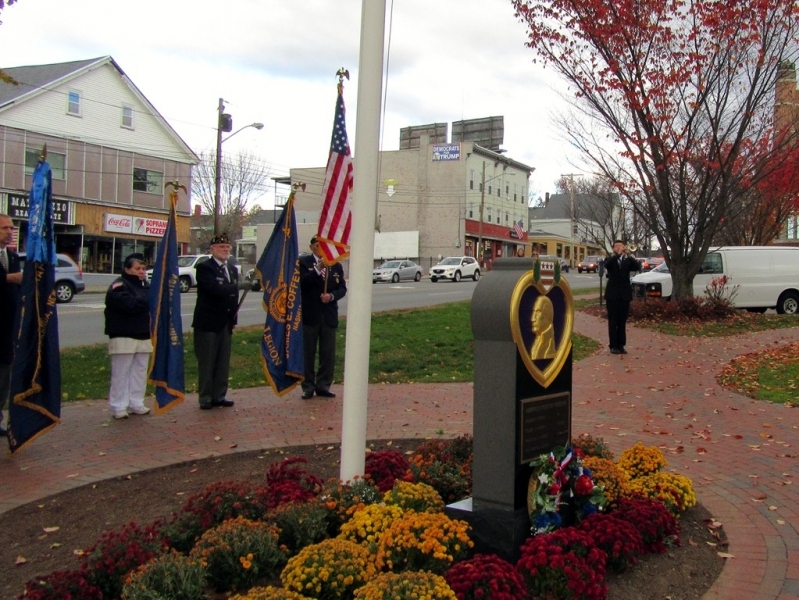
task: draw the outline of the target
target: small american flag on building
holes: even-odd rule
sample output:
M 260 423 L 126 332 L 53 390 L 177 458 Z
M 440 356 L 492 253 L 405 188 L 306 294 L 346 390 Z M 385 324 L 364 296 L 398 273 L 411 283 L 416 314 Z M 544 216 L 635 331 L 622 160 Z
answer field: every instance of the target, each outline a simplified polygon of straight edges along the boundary
M 515 232 L 518 239 L 522 239 L 523 237 L 524 232 L 523 227 L 523 220 L 520 219 L 518 222 L 514 223 L 514 224 L 513 228 Z
M 322 193 L 322 209 L 319 222 L 318 237 L 320 244 L 320 249 L 324 255 L 326 264 L 331 265 L 349 256 L 349 241 L 351 225 L 351 212 L 349 196 L 353 186 L 353 168 L 345 121 L 345 110 L 342 92 L 344 87 L 339 84 L 329 159 L 327 165 Z

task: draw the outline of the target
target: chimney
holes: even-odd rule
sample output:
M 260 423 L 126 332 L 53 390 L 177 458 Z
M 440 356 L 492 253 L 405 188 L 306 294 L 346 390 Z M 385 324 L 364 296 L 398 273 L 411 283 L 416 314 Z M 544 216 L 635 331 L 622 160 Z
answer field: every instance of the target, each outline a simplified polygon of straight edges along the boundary
M 202 213 L 202 210 L 201 205 L 197 204 L 194 208 L 194 217 L 200 217 Z

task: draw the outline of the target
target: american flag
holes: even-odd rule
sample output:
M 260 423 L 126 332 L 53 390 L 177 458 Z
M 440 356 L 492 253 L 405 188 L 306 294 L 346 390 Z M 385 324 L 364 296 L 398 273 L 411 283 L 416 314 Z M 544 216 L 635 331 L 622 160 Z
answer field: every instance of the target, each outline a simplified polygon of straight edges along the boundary
M 327 264 L 331 265 L 349 256 L 349 241 L 351 225 L 351 211 L 349 197 L 353 183 L 353 169 L 345 122 L 345 110 L 342 92 L 344 87 L 339 84 L 329 159 L 327 165 L 322 193 L 323 204 L 320 217 L 318 235 L 321 250 Z
M 523 237 L 524 232 L 523 227 L 523 220 L 520 219 L 518 222 L 514 223 L 513 228 L 516 234 L 518 239 L 522 239 Z

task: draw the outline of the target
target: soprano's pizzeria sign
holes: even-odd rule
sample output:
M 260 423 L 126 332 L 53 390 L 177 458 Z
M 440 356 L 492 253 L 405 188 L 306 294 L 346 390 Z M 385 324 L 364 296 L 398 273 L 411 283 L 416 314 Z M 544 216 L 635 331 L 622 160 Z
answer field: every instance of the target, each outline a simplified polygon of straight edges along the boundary
M 104 221 L 104 228 L 105 232 L 125 233 L 148 236 L 159 237 L 163 236 L 165 230 L 167 225 L 167 220 L 114 214 L 106 213 Z

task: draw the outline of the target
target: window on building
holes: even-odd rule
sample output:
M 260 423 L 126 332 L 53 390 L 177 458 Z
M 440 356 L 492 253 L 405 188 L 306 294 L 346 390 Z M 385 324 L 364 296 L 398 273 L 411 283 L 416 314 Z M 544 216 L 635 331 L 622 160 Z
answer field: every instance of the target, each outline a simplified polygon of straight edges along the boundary
M 492 191 L 492 189 L 491 185 L 488 185 L 487 191 L 488 195 L 491 195 Z
M 493 221 L 492 220 L 492 209 L 493 208 L 489 207 L 487 209 L 487 217 L 489 222 Z
M 509 198 L 509 184 L 506 184 L 506 199 Z
M 156 194 L 163 194 L 163 173 L 146 169 L 134 168 L 133 173 L 133 190 L 138 191 Z
M 481 183 L 478 184 L 479 190 L 481 193 L 483 190 L 483 184 Z
M 81 116 L 82 113 L 81 108 L 81 92 L 74 90 L 70 90 L 68 93 L 68 106 L 67 113 L 71 115 L 77 116 Z
M 130 129 L 134 129 L 133 120 L 133 113 L 134 115 L 133 107 L 130 105 L 123 104 L 122 109 L 122 119 L 121 123 L 122 127 Z
M 474 189 L 474 170 L 470 170 L 469 187 L 470 190 Z
M 61 153 L 51 151 L 47 151 L 47 161 L 50 165 L 53 179 L 66 180 L 66 171 L 65 167 L 66 159 L 66 155 Z M 30 148 L 26 148 L 25 153 L 25 173 L 29 175 L 33 174 L 42 149 Z
M 471 203 L 469 206 L 469 217 L 470 219 L 473 218 L 473 206 Z
M 509 216 L 507 212 L 505 214 L 505 224 L 507 225 L 509 222 Z
M 499 212 L 500 211 L 498 211 L 496 219 L 496 223 L 499 224 L 500 224 L 501 220 L 501 216 Z
M 500 199 L 501 197 L 501 185 L 498 185 L 497 188 L 497 195 Z
M 514 184 L 514 203 L 518 198 L 518 184 Z

